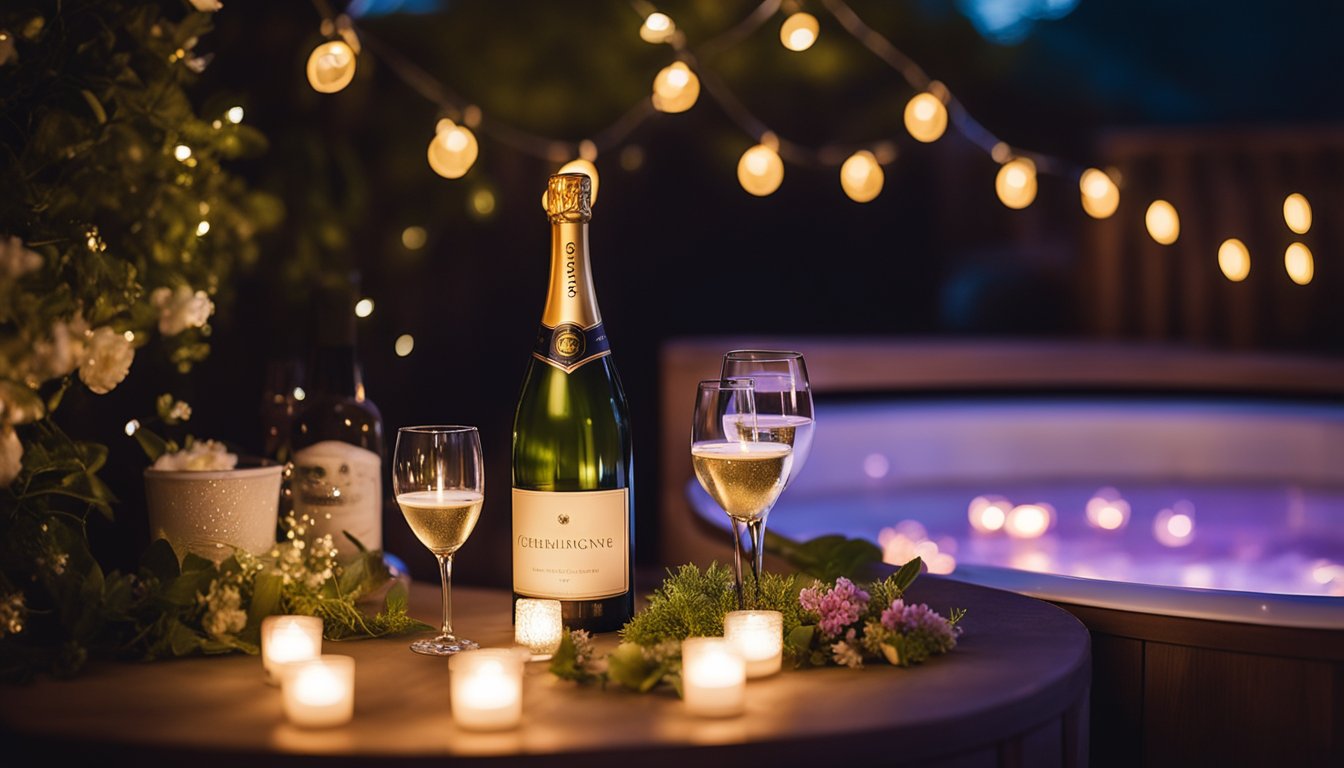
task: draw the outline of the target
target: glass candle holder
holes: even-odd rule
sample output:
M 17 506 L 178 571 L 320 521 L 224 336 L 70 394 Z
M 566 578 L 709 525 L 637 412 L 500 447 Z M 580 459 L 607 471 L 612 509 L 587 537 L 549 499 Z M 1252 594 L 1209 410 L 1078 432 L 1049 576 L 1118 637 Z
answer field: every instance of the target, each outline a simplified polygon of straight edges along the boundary
M 279 685 L 281 681 L 281 665 L 292 662 L 305 661 L 317 658 L 321 654 L 323 625 L 321 618 L 312 616 L 292 615 L 276 615 L 266 617 L 262 620 L 260 636 L 262 660 L 268 683 Z
M 449 658 L 451 711 L 455 722 L 464 729 L 480 731 L 504 730 L 516 727 L 521 722 L 522 704 L 522 680 L 525 655 L 514 649 L 493 648 L 472 650 L 460 652 Z
M 683 696 L 687 710 L 693 714 L 708 717 L 728 717 L 742 714 L 745 708 L 745 691 L 746 669 L 745 661 L 735 645 L 724 638 L 696 637 L 682 640 L 682 666 Z
M 782 664 L 783 632 L 782 613 L 777 611 L 753 610 L 728 612 L 724 620 L 724 637 L 733 643 L 744 658 L 747 678 L 765 677 L 780 671 Z
M 284 665 L 281 685 L 284 710 L 289 721 L 296 726 L 317 728 L 343 725 L 352 719 L 354 704 L 354 658 L 349 656 L 324 655 L 312 660 L 291 662 Z
M 551 599 L 519 598 L 515 605 L 515 642 L 531 651 L 533 661 L 550 659 L 559 647 L 562 639 L 563 628 L 560 601 Z

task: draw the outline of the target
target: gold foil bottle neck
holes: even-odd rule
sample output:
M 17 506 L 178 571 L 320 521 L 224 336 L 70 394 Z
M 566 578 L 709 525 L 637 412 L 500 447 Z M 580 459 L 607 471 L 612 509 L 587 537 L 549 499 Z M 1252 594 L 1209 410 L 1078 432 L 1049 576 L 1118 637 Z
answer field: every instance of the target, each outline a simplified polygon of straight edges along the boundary
M 547 211 L 549 220 L 553 223 L 576 223 L 591 221 L 591 179 L 586 174 L 574 173 L 566 173 L 549 176 L 547 195 Z

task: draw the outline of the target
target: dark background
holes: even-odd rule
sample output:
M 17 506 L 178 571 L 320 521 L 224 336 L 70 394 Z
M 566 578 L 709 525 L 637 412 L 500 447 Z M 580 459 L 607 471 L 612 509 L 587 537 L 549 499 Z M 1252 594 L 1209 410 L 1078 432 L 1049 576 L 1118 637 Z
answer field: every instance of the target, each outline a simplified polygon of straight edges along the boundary
M 783 185 L 769 198 L 752 198 L 735 181 L 736 159 L 754 142 L 706 94 L 685 114 L 655 116 L 597 159 L 602 184 L 590 232 L 598 299 L 631 405 L 636 444 L 637 553 L 641 564 L 656 563 L 658 350 L 665 339 L 705 334 L 1098 337 L 1086 311 L 1085 263 L 1095 223 L 1078 209 L 1076 177 L 1042 176 L 1036 204 L 1019 213 L 997 203 L 990 157 L 953 131 L 931 146 L 906 137 L 900 117 L 911 88 L 843 31 L 818 2 L 806 4 L 823 25 L 817 46 L 799 55 L 778 45 L 778 16 L 742 44 L 706 62 L 754 113 L 781 136 L 807 146 L 892 141 L 899 151 L 879 198 L 861 206 L 843 196 L 835 169 L 787 164 Z M 304 61 L 318 41 L 319 15 L 309 3 L 227 0 L 202 48 L 216 55 L 198 87 L 203 111 L 240 103 L 271 144 L 266 153 L 237 167 L 253 183 L 279 194 L 288 211 L 282 230 L 265 236 L 262 263 L 220 299 L 211 357 L 188 377 L 177 376 L 145 349 L 126 385 L 94 407 L 70 406 L 94 428 L 116 435 L 109 479 L 122 497 L 123 530 L 137 530 L 140 461 L 119 431 L 127 413 L 147 413 L 164 380 L 197 410 L 189 431 L 231 441 L 250 453 L 263 452 L 262 406 L 269 368 L 304 359 L 311 345 L 312 287 L 356 272 L 376 311 L 357 325 L 368 396 L 383 411 L 388 455 L 398 426 L 420 423 L 478 424 L 487 455 L 487 503 L 480 527 L 458 556 L 457 579 L 469 583 L 508 584 L 509 446 L 513 409 L 545 296 L 549 234 L 538 197 L 558 163 L 524 154 L 479 132 L 480 157 L 465 178 L 449 181 L 434 175 L 424 158 L 440 108 L 416 94 L 367 48 L 353 85 L 336 95 L 318 95 L 305 83 Z M 970 0 L 852 1 L 855 11 L 947 84 L 981 122 L 1006 142 L 1090 166 L 1108 135 L 1130 132 L 1257 130 L 1337 131 L 1344 108 L 1339 87 L 1338 4 L 1083 0 L 1063 18 L 1038 20 L 1015 45 L 989 40 L 969 20 Z M 639 17 L 626 2 L 472 2 L 408 3 L 434 12 L 367 14 L 355 23 L 503 124 L 572 143 L 602 130 L 642 97 L 673 51 L 638 40 Z M 1338 354 L 1344 346 L 1338 315 L 1324 309 L 1286 329 L 1270 328 L 1254 337 L 1258 348 Z M 747 16 L 755 3 L 705 1 L 660 3 L 686 33 L 692 49 Z M 432 561 L 390 504 L 385 520 L 386 548 L 408 559 L 417 578 L 434 579 Z M 1339 286 L 1337 254 L 1316 252 L 1317 283 Z M 1118 219 L 1141 232 L 1142 201 L 1124 195 Z M 408 225 L 427 229 L 426 247 L 408 250 L 400 238 Z M 392 341 L 403 332 L 415 336 L 414 353 L 397 358 Z M 618 159 L 624 146 L 639 147 L 643 163 L 628 171 Z M 482 215 L 470 203 L 484 189 L 494 197 L 494 211 Z M 1317 198 L 1317 223 L 1332 228 L 1336 209 Z M 1281 269 L 1254 271 L 1251 280 L 1285 280 Z

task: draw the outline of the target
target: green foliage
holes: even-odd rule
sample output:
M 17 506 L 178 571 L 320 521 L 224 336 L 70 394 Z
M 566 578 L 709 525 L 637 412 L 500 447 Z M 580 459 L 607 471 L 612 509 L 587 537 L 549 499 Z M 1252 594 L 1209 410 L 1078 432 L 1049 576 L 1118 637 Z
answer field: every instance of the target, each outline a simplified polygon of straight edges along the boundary
M 882 564 L 882 550 L 870 541 L 862 539 L 852 539 L 838 534 L 822 536 L 803 542 L 797 542 L 768 530 L 765 535 L 766 550 L 779 556 L 800 572 L 819 580 L 828 582 L 843 577 L 858 581 L 876 578 Z
M 669 640 L 680 640 L 694 636 L 718 636 L 723 634 L 723 618 L 726 613 L 736 609 L 733 573 L 728 566 L 715 562 L 703 571 L 693 564 L 682 565 L 674 572 L 670 570 L 667 579 L 650 596 L 648 606 L 633 617 L 621 630 L 623 640 L 642 646 L 651 646 Z M 800 611 L 797 600 L 800 584 L 794 576 L 768 573 L 761 575 L 761 600 L 755 600 L 755 590 L 749 579 L 745 585 L 749 609 L 776 610 L 783 614 L 786 633 L 798 623 Z

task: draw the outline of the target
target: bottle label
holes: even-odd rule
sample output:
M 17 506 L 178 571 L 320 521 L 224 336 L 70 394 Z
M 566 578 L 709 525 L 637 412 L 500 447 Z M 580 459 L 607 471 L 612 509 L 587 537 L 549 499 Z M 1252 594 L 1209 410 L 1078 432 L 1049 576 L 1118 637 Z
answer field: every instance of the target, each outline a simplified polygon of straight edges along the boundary
M 531 597 L 568 600 L 600 599 L 625 594 L 630 586 L 628 488 L 577 492 L 541 492 L 514 488 L 512 493 L 513 553 L 513 591 Z
M 326 440 L 296 451 L 293 458 L 294 468 L 292 487 L 294 513 L 300 521 L 306 514 L 310 520 L 304 537 L 308 542 L 330 533 L 340 562 L 351 562 L 359 553 L 343 532 L 347 531 L 369 550 L 382 549 L 382 503 L 381 460 L 378 454 L 367 449 L 337 440 Z
M 571 372 L 591 361 L 610 354 L 609 344 L 602 322 L 585 329 L 574 323 L 562 323 L 553 328 L 542 323 L 533 353 L 535 357 L 567 373 Z

